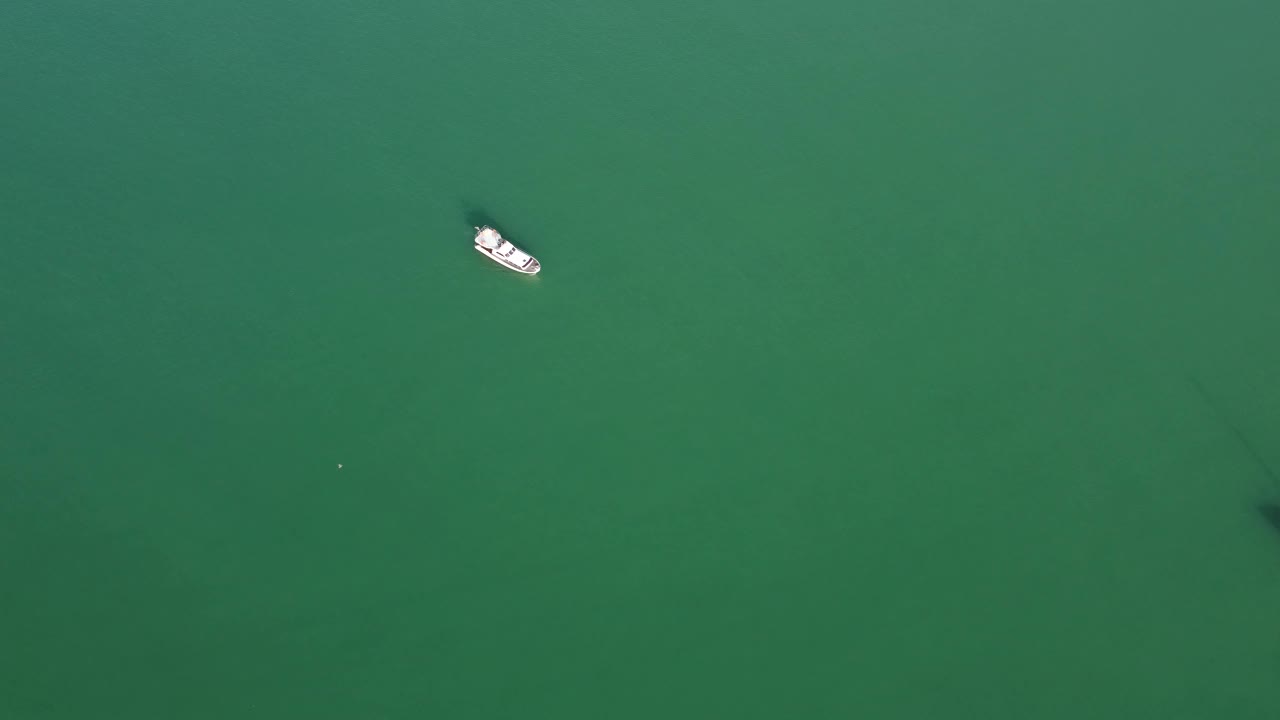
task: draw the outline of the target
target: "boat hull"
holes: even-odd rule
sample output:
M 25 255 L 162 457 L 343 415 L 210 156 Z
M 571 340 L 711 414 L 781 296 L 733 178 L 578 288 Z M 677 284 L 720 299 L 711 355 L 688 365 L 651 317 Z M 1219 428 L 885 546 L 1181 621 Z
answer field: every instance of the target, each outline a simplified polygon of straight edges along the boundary
M 519 273 L 532 275 L 537 274 L 540 270 L 540 263 L 535 259 L 531 259 L 530 263 L 523 268 L 509 262 L 498 256 L 491 250 L 478 244 L 474 246 L 477 251 L 486 256 L 501 266 Z
M 475 228 L 476 234 L 474 241 L 474 248 L 505 268 L 524 274 L 537 274 L 540 270 L 540 264 L 538 260 L 521 250 L 491 227 L 486 226 Z

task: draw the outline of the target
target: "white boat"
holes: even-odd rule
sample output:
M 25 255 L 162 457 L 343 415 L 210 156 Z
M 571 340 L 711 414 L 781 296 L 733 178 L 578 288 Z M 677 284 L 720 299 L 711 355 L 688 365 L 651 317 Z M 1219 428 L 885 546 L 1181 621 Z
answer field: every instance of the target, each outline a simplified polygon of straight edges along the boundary
M 476 234 L 474 240 L 476 250 L 486 255 L 503 266 L 521 273 L 530 274 L 537 274 L 540 269 L 540 264 L 535 258 L 519 249 L 512 243 L 504 238 L 493 228 L 486 226 L 475 228 Z

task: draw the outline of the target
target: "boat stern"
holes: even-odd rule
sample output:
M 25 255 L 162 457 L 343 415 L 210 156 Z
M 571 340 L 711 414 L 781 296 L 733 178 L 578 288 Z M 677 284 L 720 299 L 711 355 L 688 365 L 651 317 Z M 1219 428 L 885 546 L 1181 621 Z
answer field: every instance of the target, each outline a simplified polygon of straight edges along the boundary
M 497 248 L 501 244 L 503 240 L 502 236 L 495 230 L 487 226 L 476 229 L 476 234 L 474 240 L 476 245 L 492 250 Z

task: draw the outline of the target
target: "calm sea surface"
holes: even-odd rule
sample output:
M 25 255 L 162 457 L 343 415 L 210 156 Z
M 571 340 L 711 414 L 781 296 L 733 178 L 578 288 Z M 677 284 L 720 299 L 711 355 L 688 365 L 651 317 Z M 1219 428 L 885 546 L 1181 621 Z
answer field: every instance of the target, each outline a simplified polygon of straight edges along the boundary
M 0 12 L 0 719 L 50 719 L 876 718 L 1267 720 L 1280 716 L 1280 535 L 1259 509 L 1280 502 L 1280 49 L 1274 0 L 1019 2 L 562 0 L 115 2 L 8 0 Z M 471 250 L 471 225 L 492 223 L 543 261 L 539 277 L 509 274 Z

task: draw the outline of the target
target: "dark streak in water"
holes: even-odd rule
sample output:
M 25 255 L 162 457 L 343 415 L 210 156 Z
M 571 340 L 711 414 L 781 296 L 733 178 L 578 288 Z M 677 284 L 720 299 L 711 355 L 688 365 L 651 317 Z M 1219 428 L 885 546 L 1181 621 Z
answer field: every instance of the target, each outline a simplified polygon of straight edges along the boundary
M 1191 383 L 1203 400 L 1232 432 L 1260 470 L 1267 476 L 1276 487 L 1280 489 L 1280 478 L 1242 430 L 1229 419 L 1198 379 L 1193 375 L 1188 377 Z M 1264 507 L 1274 508 L 1280 514 L 1280 506 L 1268 505 Z M 1268 515 L 1269 520 L 1273 517 Z M 1276 520 L 1272 519 L 1274 525 Z

